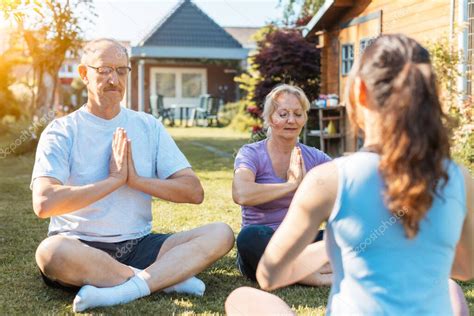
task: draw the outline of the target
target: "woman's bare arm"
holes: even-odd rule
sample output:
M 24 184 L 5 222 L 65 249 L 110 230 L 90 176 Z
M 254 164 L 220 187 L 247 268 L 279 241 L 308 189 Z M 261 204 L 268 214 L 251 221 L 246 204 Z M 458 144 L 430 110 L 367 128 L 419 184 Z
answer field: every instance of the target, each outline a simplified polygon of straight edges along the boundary
M 466 200 L 467 211 L 460 239 L 456 248 L 455 258 L 453 264 L 451 275 L 453 278 L 464 281 L 471 280 L 474 276 L 474 182 L 468 170 L 462 167 L 465 182 Z
M 235 171 L 232 186 L 232 194 L 234 202 L 240 205 L 251 206 L 257 205 L 273 201 L 282 197 L 296 190 L 298 185 L 295 183 L 288 182 L 282 183 L 275 183 L 261 184 L 255 182 L 255 176 L 252 171 L 246 168 L 239 168 Z
M 261 184 L 255 182 L 255 174 L 250 170 L 243 167 L 236 170 L 234 174 L 232 191 L 234 202 L 240 205 L 251 206 L 258 205 L 276 200 L 285 196 L 295 191 L 302 180 L 306 173 L 302 156 L 301 151 L 299 147 L 295 147 L 292 152 L 287 176 L 288 180 L 284 183 L 275 183 Z
M 287 215 L 279 228 L 275 233 L 266 249 L 257 269 L 257 279 L 261 287 L 266 290 L 271 290 L 291 284 L 318 269 L 328 261 L 324 250 L 323 243 L 315 244 L 312 248 L 307 246 L 312 243 L 321 223 L 328 218 L 336 200 L 338 182 L 337 173 L 337 167 L 333 161 L 319 166 L 310 171 L 301 184 L 294 197 Z M 313 251 L 318 253 L 314 256 L 304 255 L 303 251 Z

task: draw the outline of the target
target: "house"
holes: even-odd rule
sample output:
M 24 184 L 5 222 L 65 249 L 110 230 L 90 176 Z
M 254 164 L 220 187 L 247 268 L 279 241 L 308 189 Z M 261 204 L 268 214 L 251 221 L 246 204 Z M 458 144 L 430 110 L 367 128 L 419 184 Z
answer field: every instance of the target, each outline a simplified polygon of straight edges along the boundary
M 143 111 L 149 111 L 150 96 L 157 94 L 164 95 L 164 107 L 192 107 L 198 104 L 200 95 L 208 93 L 221 98 L 225 102 L 234 101 L 239 98 L 239 90 L 234 78 L 241 70 L 247 57 L 249 49 L 243 47 L 241 43 L 233 37 L 207 15 L 199 7 L 189 0 L 183 0 L 136 46 L 131 48 L 131 62 L 132 70 L 129 82 L 129 91 L 128 106 L 136 110 Z
M 460 66 L 460 72 L 467 75 L 458 80 L 458 88 L 472 96 L 472 86 L 473 82 L 472 71 L 474 48 L 474 0 L 439 0 L 435 1 L 415 0 L 401 0 L 397 1 L 385 0 L 326 0 L 322 6 L 306 26 L 303 35 L 310 40 L 316 39 L 321 52 L 321 93 L 343 95 L 345 82 L 354 60 L 358 58 L 374 38 L 381 34 L 388 33 L 403 33 L 423 43 L 429 40 L 433 41 L 442 36 L 455 36 L 457 27 L 467 23 L 469 27 L 457 35 L 456 45 L 464 52 L 466 63 Z M 345 151 L 354 151 L 356 146 L 354 137 L 346 131 Z
M 258 27 L 224 27 L 224 30 L 242 44 L 243 48 L 249 49 L 251 54 L 251 52 L 256 50 L 257 46 L 256 42 L 253 38 L 253 36 L 262 28 Z

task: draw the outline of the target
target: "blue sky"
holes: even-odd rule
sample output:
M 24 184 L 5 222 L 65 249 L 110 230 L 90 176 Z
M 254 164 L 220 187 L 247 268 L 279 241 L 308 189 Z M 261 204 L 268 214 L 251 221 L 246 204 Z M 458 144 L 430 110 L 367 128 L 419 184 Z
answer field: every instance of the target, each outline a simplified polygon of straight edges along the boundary
M 136 1 L 124 0 L 96 0 L 94 3 L 98 16 L 95 20 L 95 24 L 87 33 L 88 38 L 107 37 L 111 37 L 121 40 L 126 40 L 131 41 L 133 45 L 140 40 L 166 15 L 181 1 L 177 0 L 140 0 Z M 278 0 L 193 0 L 201 9 L 222 26 L 262 26 L 269 21 L 281 17 L 283 9 L 278 6 Z

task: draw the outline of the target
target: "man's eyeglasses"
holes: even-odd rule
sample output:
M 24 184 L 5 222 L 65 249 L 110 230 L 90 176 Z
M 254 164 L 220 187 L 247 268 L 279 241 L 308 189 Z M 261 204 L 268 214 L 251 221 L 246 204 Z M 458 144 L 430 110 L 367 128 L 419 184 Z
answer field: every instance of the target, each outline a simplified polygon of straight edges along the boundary
M 112 73 L 114 71 L 116 71 L 119 76 L 126 76 L 131 71 L 131 67 L 126 66 L 116 67 L 116 68 L 108 66 L 104 66 L 96 67 L 90 65 L 86 65 L 89 67 L 95 70 L 98 74 L 103 75 L 108 75 Z

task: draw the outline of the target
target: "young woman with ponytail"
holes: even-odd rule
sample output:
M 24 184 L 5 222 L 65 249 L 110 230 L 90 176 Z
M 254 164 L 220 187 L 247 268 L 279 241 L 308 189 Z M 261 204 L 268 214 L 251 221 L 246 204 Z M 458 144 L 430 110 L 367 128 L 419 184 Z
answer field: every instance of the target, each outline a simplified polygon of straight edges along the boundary
M 324 262 L 303 262 L 305 248 L 311 241 L 321 222 L 328 220 L 325 239 L 334 277 L 326 313 L 330 315 L 448 315 L 468 313 L 460 287 L 450 279 L 470 280 L 474 273 L 474 192 L 474 181 L 466 169 L 451 161 L 449 138 L 428 51 L 414 40 L 403 35 L 383 35 L 376 39 L 354 66 L 346 84 L 346 97 L 347 109 L 354 127 L 364 131 L 364 147 L 353 155 L 339 158 L 315 168 L 305 177 L 295 195 L 287 215 L 266 249 L 257 269 L 257 280 L 263 289 L 272 290 L 288 284 L 304 272 L 293 267 L 307 266 L 309 271 L 316 269 Z M 238 288 L 226 300 L 226 311 L 230 314 L 271 313 L 290 314 L 292 309 L 276 296 L 251 288 Z

